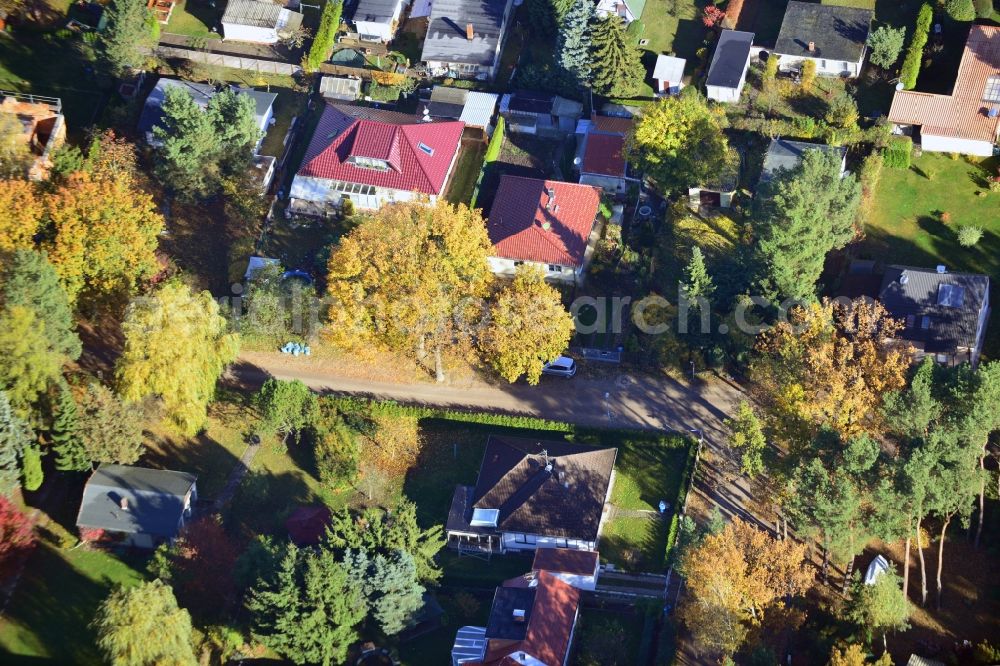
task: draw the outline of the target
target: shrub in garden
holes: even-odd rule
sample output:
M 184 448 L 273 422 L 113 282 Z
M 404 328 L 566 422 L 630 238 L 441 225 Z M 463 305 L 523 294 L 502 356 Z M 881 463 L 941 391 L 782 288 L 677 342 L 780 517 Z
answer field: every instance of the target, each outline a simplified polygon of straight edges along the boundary
M 302 64 L 307 71 L 316 71 L 331 56 L 336 40 L 336 35 L 340 26 L 343 4 L 342 0 L 327 0 L 322 11 L 319 27 L 311 47 Z
M 964 247 L 973 247 L 980 241 L 983 235 L 983 228 L 973 225 L 964 226 L 959 229 L 958 236 L 959 243 Z
M 907 136 L 896 136 L 891 139 L 884 155 L 884 164 L 890 168 L 905 169 L 911 165 L 912 147 L 912 139 Z
M 801 75 L 801 86 L 804 91 L 810 91 L 816 79 L 816 64 L 814 60 L 805 60 L 802 66 Z
M 953 20 L 965 22 L 975 20 L 977 12 L 972 0 L 947 0 L 945 3 L 945 8 L 948 14 Z
M 976 17 L 982 19 L 990 19 L 994 10 L 993 4 L 993 0 L 973 0 L 973 5 L 974 3 Z
M 855 99 L 845 92 L 833 98 L 829 104 L 824 118 L 828 124 L 841 128 L 847 128 L 857 125 L 859 114 Z

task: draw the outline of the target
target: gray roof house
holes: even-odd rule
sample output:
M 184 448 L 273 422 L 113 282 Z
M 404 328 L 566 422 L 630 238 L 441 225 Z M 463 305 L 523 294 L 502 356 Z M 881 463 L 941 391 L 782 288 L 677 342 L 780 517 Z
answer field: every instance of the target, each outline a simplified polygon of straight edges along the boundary
M 755 33 L 731 30 L 722 30 L 708 72 L 706 83 L 706 91 L 708 98 L 721 102 L 732 103 L 738 102 L 744 85 L 749 64 L 751 48 Z
M 846 172 L 846 148 L 830 146 L 825 144 L 818 144 L 778 138 L 772 140 L 766 153 L 761 175 L 761 182 L 769 181 L 780 169 L 792 169 L 800 163 L 805 153 L 810 150 L 820 150 L 835 153 L 840 157 L 841 165 L 841 176 Z
M 76 524 L 80 531 L 99 530 L 119 538 L 124 543 L 137 547 L 152 548 L 159 544 L 176 538 L 180 530 L 191 517 L 193 504 L 197 499 L 196 476 L 188 473 L 113 464 L 102 464 L 91 476 L 84 489 Z
M 320 82 L 320 93 L 325 98 L 346 101 L 355 101 L 360 97 L 361 91 L 361 80 L 356 78 L 335 76 L 322 76 Z
M 360 38 L 365 41 L 380 42 L 389 42 L 394 37 L 406 0 L 359 0 L 351 16 Z
M 866 43 L 874 14 L 871 10 L 791 0 L 787 6 L 773 53 L 779 57 L 779 68 L 784 71 L 801 68 L 802 63 L 807 60 L 815 61 L 818 74 L 849 77 L 856 77 L 860 74 L 866 51 Z
M 877 297 L 890 315 L 902 321 L 904 328 L 897 334 L 897 338 L 910 344 L 916 349 L 918 359 L 931 354 L 939 364 L 952 365 L 968 362 L 975 367 L 981 355 L 989 313 L 989 277 L 985 275 L 948 272 L 943 265 L 934 270 L 894 265 L 886 266 Z
M 500 101 L 500 114 L 506 121 L 506 131 L 515 133 L 534 134 L 547 138 L 562 138 L 575 131 L 577 123 L 583 115 L 583 107 L 582 103 L 549 93 L 522 90 L 503 95 Z
M 539 547 L 558 547 L 594 551 L 605 516 L 604 508 L 611 491 L 617 448 L 586 446 L 559 441 L 547 441 L 494 435 L 488 439 L 476 485 L 456 487 L 446 526 L 448 545 L 459 550 L 498 552 L 533 550 Z
M 448 76 L 454 78 L 493 80 L 497 73 L 500 53 L 505 39 L 507 26 L 514 0 L 434 0 L 421 58 L 432 76 Z
M 212 85 L 165 78 L 160 78 L 146 99 L 137 126 L 138 131 L 145 136 L 147 143 L 155 147 L 161 143 L 153 136 L 153 128 L 162 124 L 164 116 L 162 105 L 165 99 L 167 88 L 179 88 L 185 90 L 200 108 L 205 109 L 210 101 L 219 91 Z M 273 106 L 278 94 L 233 86 L 233 90 L 250 98 L 254 103 L 257 126 L 261 133 L 261 142 L 273 116 Z

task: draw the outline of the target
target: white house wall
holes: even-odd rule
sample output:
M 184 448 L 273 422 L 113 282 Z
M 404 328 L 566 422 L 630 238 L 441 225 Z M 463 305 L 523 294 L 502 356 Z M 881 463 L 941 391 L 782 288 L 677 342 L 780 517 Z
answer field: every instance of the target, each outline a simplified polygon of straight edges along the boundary
M 993 155 L 993 144 L 985 141 L 931 135 L 923 132 L 920 138 L 921 150 L 933 152 L 951 152 L 968 155 L 988 157 Z
M 564 582 L 578 589 L 591 591 L 595 590 L 597 580 L 595 575 L 583 575 L 558 572 L 549 572 Z
M 602 174 L 582 173 L 580 179 L 580 184 L 597 186 L 610 193 L 623 193 L 626 189 L 626 184 L 624 178 L 604 175 Z
M 360 35 L 369 40 L 374 40 L 387 43 L 392 39 L 393 28 L 394 23 L 388 23 L 361 21 L 355 21 L 357 31 Z
M 850 62 L 839 60 L 831 60 L 819 58 L 808 58 L 797 56 L 779 54 L 779 69 L 783 71 L 800 69 L 804 60 L 811 60 L 816 63 L 817 74 L 829 76 L 847 76 L 853 78 L 859 75 L 863 58 L 857 62 Z
M 277 43 L 279 40 L 276 30 L 272 27 L 268 28 L 227 23 L 223 22 L 223 34 L 225 40 L 257 43 L 272 44 Z
M 518 263 L 539 267 L 544 273 L 546 279 L 570 284 L 575 282 L 577 277 L 578 271 L 571 267 L 567 266 L 558 266 L 557 269 L 552 269 L 550 265 L 529 261 L 517 262 L 513 259 L 498 257 L 489 257 L 488 260 L 491 271 L 495 274 L 504 277 L 514 277 Z

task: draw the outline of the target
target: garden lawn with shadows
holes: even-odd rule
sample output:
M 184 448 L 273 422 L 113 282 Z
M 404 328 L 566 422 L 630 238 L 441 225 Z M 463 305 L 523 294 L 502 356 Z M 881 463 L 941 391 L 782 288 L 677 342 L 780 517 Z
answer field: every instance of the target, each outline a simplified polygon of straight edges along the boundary
M 1000 162 L 997 158 L 951 157 L 945 154 L 926 153 L 914 160 L 909 170 L 884 169 L 865 228 L 865 238 L 854 251 L 858 257 L 878 259 L 885 262 L 932 268 L 943 263 L 949 270 L 988 274 L 995 284 L 1000 277 L 1000 193 L 989 192 L 986 177 L 996 175 Z M 962 226 L 978 226 L 984 231 L 981 240 L 974 247 L 963 247 L 958 241 L 958 232 Z M 995 359 L 1000 351 L 1000 326 L 994 317 L 987 332 L 986 353 Z

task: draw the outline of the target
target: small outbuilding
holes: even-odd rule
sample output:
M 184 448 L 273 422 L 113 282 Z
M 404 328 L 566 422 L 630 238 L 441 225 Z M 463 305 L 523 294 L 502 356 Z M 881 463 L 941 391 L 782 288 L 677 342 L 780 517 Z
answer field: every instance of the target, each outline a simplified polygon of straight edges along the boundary
M 301 26 L 303 15 L 268 0 L 228 0 L 225 11 L 221 20 L 224 38 L 228 40 L 267 44 L 275 44 L 284 36 L 293 32 Z
M 353 14 L 353 22 L 361 40 L 365 41 L 387 43 L 393 39 L 403 10 L 406 4 L 406 0 L 359 0 Z
M 801 68 L 804 61 L 811 60 L 816 64 L 816 74 L 849 77 L 858 77 L 863 65 L 871 22 L 874 16 L 874 11 L 861 8 L 792 0 L 787 6 L 773 53 L 779 57 L 779 69 L 783 71 Z
M 655 63 L 653 73 L 653 78 L 656 82 L 656 94 L 661 95 L 674 95 L 679 93 L 683 87 L 683 77 L 686 59 L 660 54 Z
M 323 76 L 320 81 L 320 93 L 325 98 L 346 101 L 355 101 L 360 97 L 361 91 L 361 80 L 357 78 L 336 76 Z
M 746 78 L 754 34 L 746 31 L 722 30 L 709 68 L 706 86 L 708 99 L 726 103 L 735 103 L 739 101 Z

